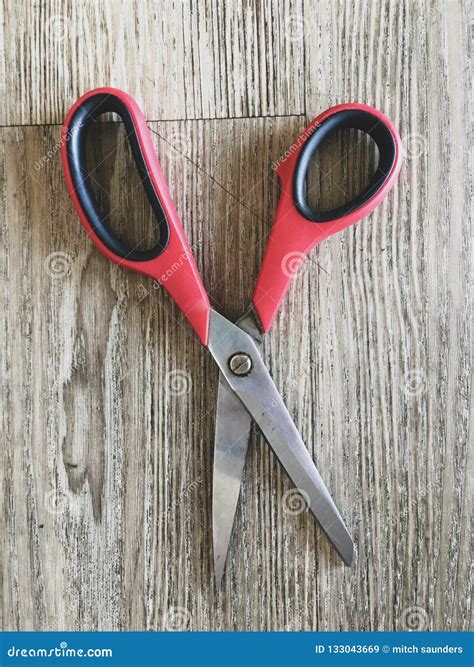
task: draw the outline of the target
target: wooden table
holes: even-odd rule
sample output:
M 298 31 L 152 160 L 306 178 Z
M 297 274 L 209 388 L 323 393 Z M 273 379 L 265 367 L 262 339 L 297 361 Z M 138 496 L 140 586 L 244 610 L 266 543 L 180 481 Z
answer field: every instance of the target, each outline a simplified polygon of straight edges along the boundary
M 326 630 L 469 629 L 471 608 L 469 518 L 471 506 L 470 387 L 471 325 L 469 304 L 470 210 L 468 15 L 463 0 L 299 0 L 49 1 L 5 0 L 3 8 L 3 84 L 1 109 L 2 221 L 1 365 L 3 488 L 3 628 L 15 630 L 162 630 Z M 302 268 L 263 351 L 289 409 L 353 533 L 356 544 L 355 566 L 345 569 L 307 513 L 293 514 L 287 503 L 292 486 L 260 436 L 252 439 L 229 566 L 221 592 L 214 591 L 211 531 L 212 450 L 217 370 L 165 293 L 143 277 L 114 268 L 92 246 L 79 224 L 66 193 L 59 156 L 60 126 L 69 106 L 82 92 L 99 85 L 115 85 L 129 91 L 145 110 L 166 177 L 214 304 L 231 318 L 239 316 L 249 301 L 279 193 L 271 165 L 315 115 L 337 102 L 362 101 L 383 109 L 401 131 L 406 153 L 400 181 L 386 202 L 369 219 L 323 243 Z M 101 149 L 108 158 L 96 173 L 103 187 L 101 204 L 114 210 L 116 223 L 129 227 L 149 224 L 149 208 L 136 181 L 118 124 L 104 124 Z M 342 140 L 332 146 L 343 158 L 331 178 L 321 177 L 319 194 L 331 204 L 339 194 L 332 182 L 347 175 L 345 188 L 356 190 L 369 161 L 361 147 L 362 170 L 348 169 Z

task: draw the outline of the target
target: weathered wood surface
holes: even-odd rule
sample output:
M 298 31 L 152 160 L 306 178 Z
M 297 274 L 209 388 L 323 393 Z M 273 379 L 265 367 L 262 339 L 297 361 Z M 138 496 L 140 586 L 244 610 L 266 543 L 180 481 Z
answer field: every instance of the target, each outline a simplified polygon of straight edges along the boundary
M 113 0 L 108 2 L 95 0 L 36 0 L 5 0 L 4 38 L 5 42 L 5 85 L 7 92 L 1 113 L 6 123 L 60 123 L 71 104 L 86 90 L 99 85 L 122 87 L 135 96 L 147 101 L 148 118 L 205 118 L 300 113 L 304 111 L 304 42 L 302 38 L 303 0 L 274 1 L 184 0 Z
M 471 616 L 470 487 L 471 324 L 469 306 L 470 194 L 467 19 L 463 2 L 349 2 L 229 3 L 216 1 L 203 3 L 138 3 L 5 3 L 3 30 L 6 66 L 6 103 L 2 127 L 1 362 L 3 629 L 322 629 L 469 629 Z M 265 356 L 285 401 L 352 530 L 357 545 L 354 567 L 344 569 L 306 512 L 293 517 L 286 503 L 291 486 L 261 438 L 253 437 L 229 568 L 220 594 L 213 590 L 211 538 L 212 438 L 217 376 L 215 367 L 169 299 L 144 278 L 114 268 L 90 244 L 77 221 L 66 193 L 58 157 L 59 125 L 28 127 L 22 124 L 58 123 L 75 97 L 93 85 L 122 85 L 135 95 L 150 119 L 162 164 L 212 300 L 226 315 L 237 318 L 249 300 L 278 198 L 271 165 L 313 115 L 335 102 L 358 99 L 380 106 L 399 126 L 407 153 L 400 181 L 391 197 L 370 219 L 322 244 L 301 271 L 265 346 Z M 139 229 L 150 217 L 116 124 L 104 125 L 102 151 L 119 146 L 97 172 L 103 205 L 114 206 L 116 223 Z M 67 16 L 67 37 L 58 44 L 42 30 L 52 16 Z M 328 201 L 339 196 L 331 181 L 344 177 L 346 158 L 329 178 L 321 176 L 322 195 Z M 360 175 L 354 174 L 345 186 L 354 190 Z M 337 158 L 345 146 L 335 144 Z

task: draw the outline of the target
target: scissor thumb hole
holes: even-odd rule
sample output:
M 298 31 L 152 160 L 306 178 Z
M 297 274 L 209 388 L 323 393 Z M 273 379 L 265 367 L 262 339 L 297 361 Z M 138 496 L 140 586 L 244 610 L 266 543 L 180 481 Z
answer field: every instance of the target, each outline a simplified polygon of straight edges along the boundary
M 316 128 L 303 147 L 296 163 L 293 181 L 293 198 L 298 212 L 308 221 L 323 223 L 333 221 L 354 212 L 369 202 L 380 190 L 388 179 L 396 157 L 396 147 L 395 140 L 390 130 L 382 119 L 364 109 L 343 109 L 328 117 Z M 327 202 L 325 207 L 322 202 L 325 198 Z
M 139 119 L 124 99 L 110 93 L 96 93 L 82 101 L 71 116 L 66 137 L 66 156 L 73 189 L 83 213 L 93 232 L 111 252 L 121 258 L 138 262 L 151 260 L 159 256 L 167 246 L 169 239 L 169 225 L 150 173 L 146 158 L 146 150 L 140 140 L 138 125 L 141 120 L 148 133 L 144 119 Z M 137 218 L 135 209 L 138 190 L 144 189 L 153 214 L 142 207 L 141 228 L 132 232 L 129 221 Z M 117 162 L 116 150 L 126 137 L 138 173 Z M 123 122 L 126 136 L 120 135 L 117 140 L 117 132 L 112 126 L 97 122 L 99 117 L 112 112 L 117 114 Z M 120 169 L 117 200 L 111 200 L 105 186 L 109 174 Z M 150 231 L 149 220 L 154 220 Z M 120 213 L 121 208 L 129 209 Z M 135 212 L 130 216 L 130 209 Z

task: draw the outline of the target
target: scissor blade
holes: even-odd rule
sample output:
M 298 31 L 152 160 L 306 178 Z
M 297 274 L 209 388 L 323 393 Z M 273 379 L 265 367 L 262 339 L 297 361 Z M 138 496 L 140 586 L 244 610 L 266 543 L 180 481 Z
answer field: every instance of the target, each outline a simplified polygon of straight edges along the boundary
M 252 418 L 238 397 L 230 387 L 221 372 L 219 378 L 214 449 L 213 492 L 213 524 L 214 570 L 216 586 L 220 586 L 227 558 L 239 497 L 249 440 Z M 237 323 L 239 327 L 251 335 L 258 347 L 262 344 L 258 325 L 252 311 L 248 311 Z
M 209 348 L 222 373 L 231 387 L 259 427 L 295 486 L 304 498 L 313 514 L 345 563 L 350 566 L 353 556 L 353 542 L 333 500 L 319 474 L 312 459 L 299 434 L 259 354 L 258 349 L 251 337 L 215 311 L 211 311 L 209 338 Z M 228 365 L 229 358 L 236 352 L 248 354 L 252 360 L 252 369 L 248 376 L 234 375 Z
M 238 502 L 252 419 L 238 397 L 229 386 L 224 376 L 220 374 L 219 380 L 214 453 L 213 490 L 213 533 L 214 555 L 214 572 L 216 585 L 220 586 L 224 570 Z

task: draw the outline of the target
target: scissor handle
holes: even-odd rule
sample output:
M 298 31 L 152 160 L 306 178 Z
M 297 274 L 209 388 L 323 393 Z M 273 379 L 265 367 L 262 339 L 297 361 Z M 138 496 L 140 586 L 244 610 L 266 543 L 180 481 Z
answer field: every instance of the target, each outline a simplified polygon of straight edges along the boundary
M 313 120 L 297 139 L 279 163 L 276 170 L 281 182 L 281 192 L 278 207 L 253 297 L 254 306 L 264 331 L 269 330 L 299 264 L 314 246 L 329 236 L 357 222 L 372 212 L 386 196 L 393 186 L 401 166 L 401 143 L 399 135 L 390 120 L 378 110 L 366 105 L 354 103 L 338 105 L 326 111 Z M 379 154 L 378 166 L 368 186 L 350 201 L 340 207 L 325 212 L 313 211 L 305 198 L 305 184 L 312 157 L 323 142 L 336 131 L 349 128 L 361 130 L 372 138 L 377 146 Z
M 62 130 L 62 159 L 68 190 L 83 226 L 95 244 L 107 258 L 119 265 L 152 277 L 165 287 L 182 311 L 196 332 L 203 344 L 207 344 L 209 323 L 210 303 L 159 164 L 145 119 L 136 102 L 125 92 L 112 88 L 100 88 L 91 91 L 82 96 L 69 111 Z M 107 222 L 107 217 L 101 213 L 91 188 L 87 167 L 87 136 L 90 128 L 100 116 L 111 111 L 119 115 L 124 124 L 136 166 L 146 194 L 156 217 L 160 235 L 158 243 L 152 249 L 142 250 L 129 247 L 113 233 Z

